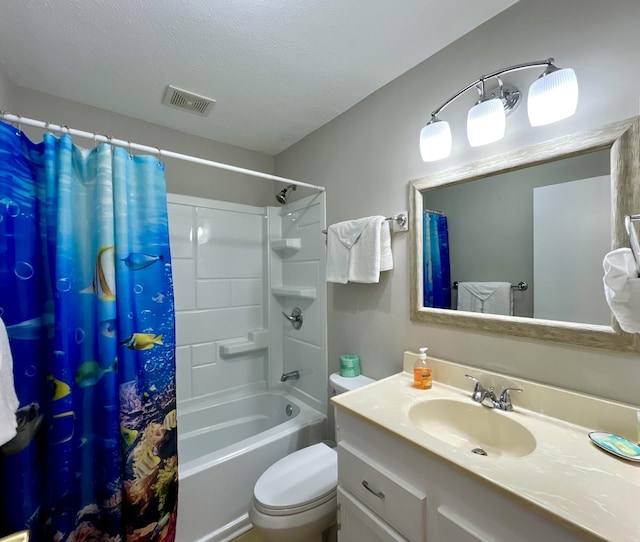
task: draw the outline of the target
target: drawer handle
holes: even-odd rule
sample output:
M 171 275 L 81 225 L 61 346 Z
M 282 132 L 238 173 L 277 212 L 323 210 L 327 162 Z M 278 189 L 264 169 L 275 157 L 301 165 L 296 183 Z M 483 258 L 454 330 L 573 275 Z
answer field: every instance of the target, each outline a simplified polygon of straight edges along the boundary
M 379 491 L 377 492 L 372 489 L 371 488 L 366 480 L 362 480 L 362 484 L 366 490 L 367 489 L 370 493 L 381 499 L 385 499 L 385 495 L 383 492 Z

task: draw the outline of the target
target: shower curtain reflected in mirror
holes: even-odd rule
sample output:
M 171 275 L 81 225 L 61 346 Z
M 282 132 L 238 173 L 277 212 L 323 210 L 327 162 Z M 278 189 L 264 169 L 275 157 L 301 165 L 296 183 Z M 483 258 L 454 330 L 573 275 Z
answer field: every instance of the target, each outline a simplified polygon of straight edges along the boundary
M 36 145 L 10 125 L 0 123 L 0 315 L 6 325 L 14 360 L 14 378 L 19 401 L 17 437 L 0 448 L 0 536 L 28 527 L 34 541 L 174 541 L 177 503 L 177 461 L 174 306 L 168 233 L 164 166 L 153 156 L 130 156 L 124 149 L 101 145 L 91 150 L 77 148 L 68 134 L 58 138 L 46 133 L 43 142 Z
M 423 216 L 423 307 L 451 309 L 451 285 L 447 217 L 438 211 L 425 210 Z

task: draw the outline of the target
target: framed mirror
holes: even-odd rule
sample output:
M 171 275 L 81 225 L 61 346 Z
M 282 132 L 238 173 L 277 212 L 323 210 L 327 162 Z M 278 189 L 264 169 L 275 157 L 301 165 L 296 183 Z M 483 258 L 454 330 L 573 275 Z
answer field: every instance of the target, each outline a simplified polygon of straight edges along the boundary
M 624 222 L 625 215 L 640 213 L 640 116 L 597 129 L 561 137 L 526 148 L 433 174 L 410 182 L 410 304 L 412 321 L 603 349 L 632 352 L 640 352 L 640 336 L 621 331 L 604 300 L 602 260 L 609 250 L 629 245 Z M 508 310 L 484 310 L 468 304 L 468 285 L 513 285 Z M 432 252 L 439 243 L 441 253 L 447 252 L 449 273 L 437 274 L 443 288 L 444 296 L 432 296 Z M 447 213 L 448 238 L 435 226 Z M 457 293 L 458 280 L 463 289 Z

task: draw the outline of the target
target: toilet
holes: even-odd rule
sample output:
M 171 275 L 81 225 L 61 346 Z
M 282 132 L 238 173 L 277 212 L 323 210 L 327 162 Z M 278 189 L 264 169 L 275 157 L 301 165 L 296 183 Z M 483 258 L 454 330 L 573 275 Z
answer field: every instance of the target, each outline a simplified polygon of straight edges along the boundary
M 336 522 L 337 454 L 335 449 L 324 443 L 319 443 L 291 453 L 270 466 L 260 477 L 256 483 L 249 513 L 249 518 L 255 529 L 269 542 L 328 542 L 329 532 Z M 362 375 L 355 377 L 343 377 L 334 372 L 330 377 L 330 396 L 336 395 L 372 383 L 372 379 Z

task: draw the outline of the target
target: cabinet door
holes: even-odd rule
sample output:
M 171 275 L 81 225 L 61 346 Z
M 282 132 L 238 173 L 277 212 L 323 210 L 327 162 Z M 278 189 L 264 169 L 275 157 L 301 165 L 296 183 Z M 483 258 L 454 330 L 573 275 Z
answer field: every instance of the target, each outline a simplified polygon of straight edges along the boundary
M 410 542 L 384 522 L 349 493 L 338 487 L 337 493 L 337 497 L 339 509 L 338 521 L 340 526 L 338 532 L 338 542 Z
M 438 507 L 438 527 L 439 539 L 443 542 L 495 542 L 495 539 L 489 537 L 476 527 L 472 526 L 461 518 L 455 513 L 445 506 Z

